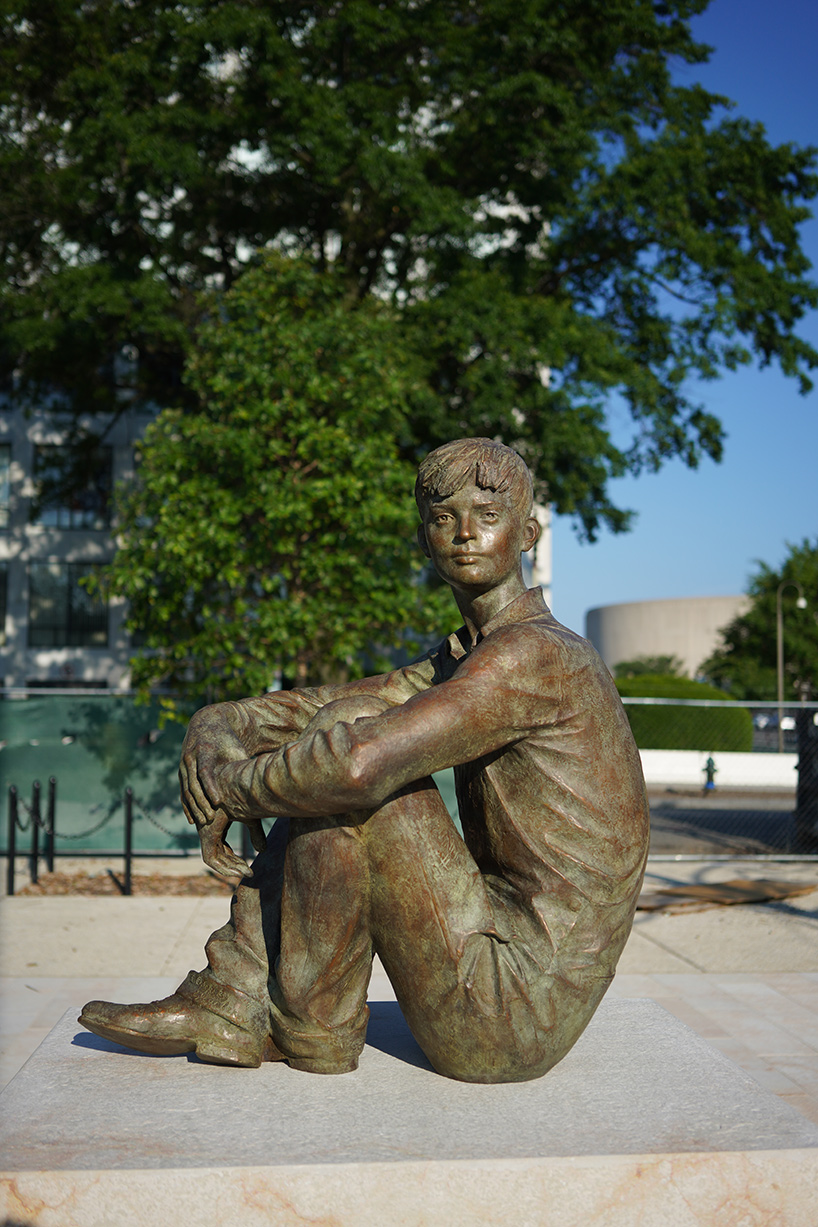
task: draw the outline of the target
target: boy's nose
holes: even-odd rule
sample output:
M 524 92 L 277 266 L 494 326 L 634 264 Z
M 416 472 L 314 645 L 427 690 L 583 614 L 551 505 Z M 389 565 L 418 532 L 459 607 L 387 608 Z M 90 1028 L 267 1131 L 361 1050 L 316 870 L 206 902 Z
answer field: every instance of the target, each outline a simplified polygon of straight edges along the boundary
M 474 534 L 471 525 L 469 517 L 464 517 L 458 521 L 455 537 L 459 540 L 465 540 L 473 538 Z

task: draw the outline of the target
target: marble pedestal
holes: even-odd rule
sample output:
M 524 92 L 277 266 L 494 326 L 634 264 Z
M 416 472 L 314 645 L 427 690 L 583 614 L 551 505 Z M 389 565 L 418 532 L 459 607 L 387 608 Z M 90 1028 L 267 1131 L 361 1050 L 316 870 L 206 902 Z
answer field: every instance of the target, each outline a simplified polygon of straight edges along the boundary
M 334 1077 L 307 1075 L 273 1063 L 254 1071 L 208 1066 L 186 1057 L 155 1058 L 128 1052 L 77 1028 L 73 1012 L 65 1017 L 0 1097 L 0 1218 L 11 1227 L 150 1227 L 171 1222 L 191 1227 L 263 1227 L 306 1223 L 330 1227 L 503 1224 L 513 1227 L 677 1227 L 750 1227 L 755 1224 L 814 1227 L 818 1202 L 818 1129 L 652 1002 L 607 1000 L 569 1056 L 542 1080 L 499 1087 L 461 1084 L 436 1076 L 417 1048 L 394 1002 L 374 1003 L 366 1050 L 357 1073 Z

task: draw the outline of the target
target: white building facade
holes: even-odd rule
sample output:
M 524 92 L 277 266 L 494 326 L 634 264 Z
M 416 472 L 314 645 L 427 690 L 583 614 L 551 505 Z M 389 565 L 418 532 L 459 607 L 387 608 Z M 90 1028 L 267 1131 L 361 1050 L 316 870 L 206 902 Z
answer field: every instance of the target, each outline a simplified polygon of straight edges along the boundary
M 82 419 L 79 426 L 98 430 L 104 439 L 99 447 L 78 453 L 66 444 L 69 420 L 55 411 L 0 407 L 0 685 L 8 688 L 67 687 L 127 689 L 130 640 L 123 627 L 124 603 L 92 596 L 82 585 L 83 578 L 112 557 L 111 497 L 115 483 L 133 476 L 135 444 L 151 417 L 147 414 L 125 411 L 117 421 Z M 71 496 L 45 495 L 54 479 L 70 470 L 79 479 Z
M 681 661 L 688 676 L 695 677 L 701 665 L 720 644 L 720 631 L 749 607 L 749 598 L 745 596 L 709 596 L 628 602 L 608 605 L 589 610 L 586 615 L 585 634 L 611 670 L 619 663 L 646 656 L 674 656 Z

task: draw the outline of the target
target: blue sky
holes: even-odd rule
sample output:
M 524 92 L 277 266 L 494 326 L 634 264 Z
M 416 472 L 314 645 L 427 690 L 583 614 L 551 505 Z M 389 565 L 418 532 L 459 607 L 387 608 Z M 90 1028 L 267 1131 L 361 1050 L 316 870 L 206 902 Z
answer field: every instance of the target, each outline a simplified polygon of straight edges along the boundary
M 722 420 L 726 431 L 725 456 L 719 465 L 705 459 L 696 471 L 674 461 L 658 473 L 612 483 L 614 501 L 639 513 L 633 531 L 623 535 L 603 534 L 595 545 L 580 544 L 568 517 L 554 518 L 552 607 L 557 618 L 583 633 L 585 612 L 594 606 L 631 600 L 731 594 L 744 591 L 757 558 L 776 566 L 785 556 L 787 543 L 818 537 L 818 387 L 805 397 L 775 368 L 747 367 L 714 383 L 700 384 L 692 393 Z M 762 121 L 772 143 L 818 144 L 818 2 L 806 0 L 713 0 L 708 10 L 692 24 L 696 38 L 715 47 L 708 65 L 680 68 L 679 81 L 698 80 L 710 90 L 731 97 L 739 114 Z M 818 219 L 803 226 L 802 242 L 818 280 Z M 802 320 L 799 333 L 818 348 L 818 311 Z

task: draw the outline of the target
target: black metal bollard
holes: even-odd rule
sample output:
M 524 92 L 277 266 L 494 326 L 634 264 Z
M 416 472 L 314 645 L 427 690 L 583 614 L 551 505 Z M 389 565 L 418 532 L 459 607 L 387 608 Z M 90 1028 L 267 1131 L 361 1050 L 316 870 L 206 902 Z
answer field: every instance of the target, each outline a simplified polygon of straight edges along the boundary
M 38 881 L 39 841 L 39 833 L 41 820 L 40 805 L 40 798 L 41 786 L 39 780 L 35 780 L 32 789 L 31 822 L 32 833 L 31 838 L 30 871 L 31 882 L 35 885 Z
M 16 836 L 18 821 L 18 796 L 16 786 L 12 785 L 9 787 L 8 802 L 8 828 L 7 851 L 7 895 L 14 896 L 15 876 Z
M 127 787 L 125 793 L 125 838 L 124 855 L 125 859 L 123 895 L 130 896 L 132 892 L 132 880 L 131 876 L 132 860 L 133 809 L 133 791 L 131 787 Z
M 46 831 L 44 848 L 47 870 L 50 874 L 54 872 L 55 840 L 56 782 L 56 778 L 52 775 L 49 779 L 47 806 Z

